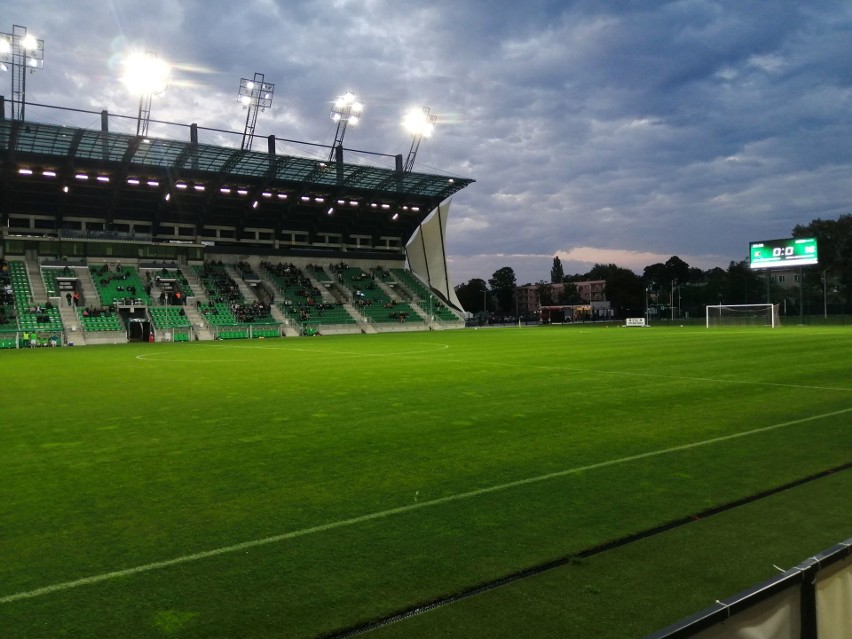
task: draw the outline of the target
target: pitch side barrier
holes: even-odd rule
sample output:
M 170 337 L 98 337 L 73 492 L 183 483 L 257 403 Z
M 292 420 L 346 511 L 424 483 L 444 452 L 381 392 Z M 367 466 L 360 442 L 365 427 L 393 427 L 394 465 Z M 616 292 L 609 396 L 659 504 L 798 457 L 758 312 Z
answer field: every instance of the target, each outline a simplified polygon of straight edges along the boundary
M 673 625 L 647 636 L 645 639 L 718 639 L 742 637 L 800 639 L 852 638 L 852 552 L 852 537 L 812 557 L 778 576 L 713 605 Z

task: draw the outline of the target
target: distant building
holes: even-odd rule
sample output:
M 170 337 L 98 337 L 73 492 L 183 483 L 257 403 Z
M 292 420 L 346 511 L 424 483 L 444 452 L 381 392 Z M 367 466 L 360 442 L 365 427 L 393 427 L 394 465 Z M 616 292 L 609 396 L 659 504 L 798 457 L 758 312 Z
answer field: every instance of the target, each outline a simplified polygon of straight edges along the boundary
M 515 288 L 515 299 L 517 311 L 519 315 L 524 316 L 537 315 L 539 311 L 539 306 L 537 293 L 538 285 L 523 285 Z
M 794 287 L 798 288 L 800 279 L 799 276 L 799 269 L 780 269 L 770 271 L 770 280 L 772 284 L 775 284 L 783 288 L 789 288 Z
M 550 287 L 552 295 L 551 304 L 545 306 L 552 308 L 571 308 L 571 314 L 575 317 L 583 313 L 588 318 L 590 310 L 595 317 L 611 317 L 610 303 L 606 298 L 606 284 L 605 280 L 586 281 L 572 282 L 567 284 L 559 283 L 545 284 Z M 541 284 L 529 284 L 515 288 L 515 301 L 519 315 L 541 317 L 542 307 L 538 292 Z M 578 298 L 566 298 L 565 293 L 566 287 L 575 287 Z

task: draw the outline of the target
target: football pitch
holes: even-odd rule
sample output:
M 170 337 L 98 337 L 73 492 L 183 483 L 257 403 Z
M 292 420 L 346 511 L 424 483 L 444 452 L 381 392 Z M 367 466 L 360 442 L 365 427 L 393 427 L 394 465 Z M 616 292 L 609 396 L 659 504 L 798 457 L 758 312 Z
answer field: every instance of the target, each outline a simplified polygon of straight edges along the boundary
M 521 636 L 551 636 L 640 637 L 774 574 L 773 563 L 793 564 L 851 536 L 852 470 L 838 470 L 852 462 L 852 327 L 762 329 L 642 328 L 560 326 L 236 341 L 0 351 L 0 637 L 319 637 L 365 629 L 363 636 Z M 811 482 L 571 564 L 574 555 L 812 477 Z M 365 626 L 560 559 L 565 566 L 373 629 Z

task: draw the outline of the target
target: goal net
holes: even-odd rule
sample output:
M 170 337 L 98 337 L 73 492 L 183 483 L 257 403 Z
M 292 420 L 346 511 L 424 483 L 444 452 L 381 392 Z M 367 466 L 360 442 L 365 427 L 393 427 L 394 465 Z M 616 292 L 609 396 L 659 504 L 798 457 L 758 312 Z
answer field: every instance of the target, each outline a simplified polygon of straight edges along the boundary
M 765 304 L 711 305 L 706 306 L 706 327 L 743 326 L 768 327 L 775 328 L 780 326 L 779 304 Z

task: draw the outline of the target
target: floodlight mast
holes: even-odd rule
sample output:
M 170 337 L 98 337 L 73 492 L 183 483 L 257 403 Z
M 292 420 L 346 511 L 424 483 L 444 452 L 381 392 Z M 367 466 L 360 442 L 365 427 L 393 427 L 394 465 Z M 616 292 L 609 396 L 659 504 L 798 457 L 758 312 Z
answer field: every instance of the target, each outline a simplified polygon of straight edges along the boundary
M 423 137 L 431 137 L 438 116 L 430 115 L 430 107 L 423 107 L 419 110 L 413 110 L 408 113 L 405 118 L 403 124 L 413 135 L 412 143 L 405 163 L 403 168 L 403 172 L 411 172 L 413 168 L 417 152 L 418 152 L 420 143 Z
M 8 65 L 12 67 L 12 119 L 25 120 L 26 88 L 26 81 L 27 69 L 31 74 L 44 66 L 44 41 L 27 33 L 27 28 L 19 25 L 13 25 L 13 30 L 11 34 L 0 33 L 0 65 L 4 71 Z
M 338 97 L 333 104 L 330 114 L 331 121 L 338 123 L 335 136 L 335 140 L 329 155 L 329 162 L 334 160 L 337 149 L 341 149 L 342 156 L 342 145 L 346 129 L 348 123 L 357 124 L 363 109 L 363 104 L 359 102 L 353 93 L 348 92 L 343 95 Z
M 262 73 L 255 73 L 253 80 L 241 78 L 238 101 L 248 110 L 241 148 L 243 150 L 251 150 L 257 118 L 258 111 L 264 111 L 271 106 L 274 93 L 274 84 L 266 83 Z
M 150 120 L 150 112 L 152 97 L 150 93 L 140 95 L 139 109 L 138 114 L 136 135 L 142 137 L 146 137 L 148 132 L 148 128 Z
M 132 92 L 138 92 L 140 96 L 136 136 L 147 137 L 150 115 L 152 96 L 164 92 L 166 88 L 170 71 L 169 65 L 158 58 L 155 52 L 148 51 L 144 53 L 136 53 L 129 55 L 125 61 L 126 69 L 123 80 Z

